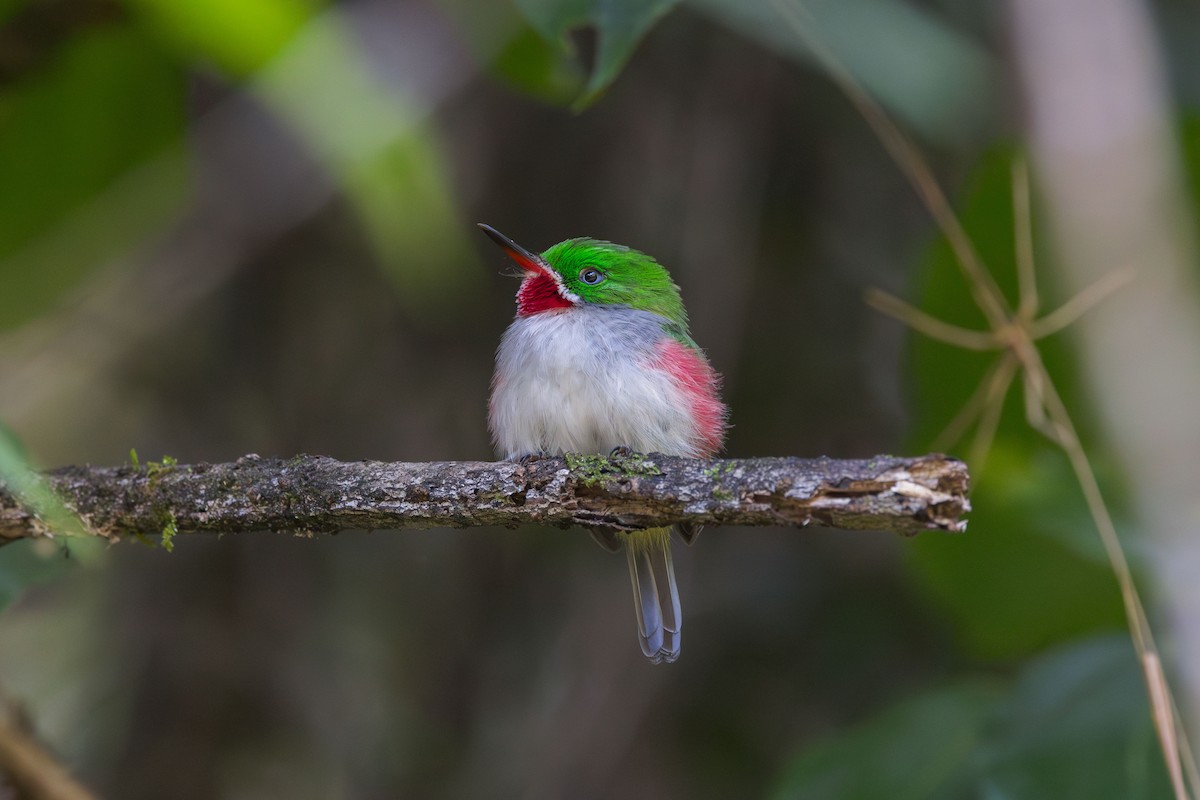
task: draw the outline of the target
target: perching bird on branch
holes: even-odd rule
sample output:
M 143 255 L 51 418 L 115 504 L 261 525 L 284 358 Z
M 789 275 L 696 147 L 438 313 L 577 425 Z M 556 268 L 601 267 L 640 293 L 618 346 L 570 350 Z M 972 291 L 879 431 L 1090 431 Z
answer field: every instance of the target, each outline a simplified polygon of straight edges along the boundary
M 687 317 L 678 289 L 665 268 L 647 255 L 627 247 L 589 238 L 567 239 L 536 256 L 487 225 L 479 225 L 522 270 L 523 279 L 516 296 L 517 313 L 500 344 L 489 407 L 489 425 L 500 457 L 508 459 L 571 453 L 605 454 L 618 449 L 708 458 L 721 448 L 728 412 L 718 397 L 719 378 L 688 332 Z M 624 542 L 632 581 L 641 650 L 653 663 L 674 662 L 680 653 L 681 611 L 670 551 L 670 527 L 629 532 L 593 528 L 593 537 L 612 552 Z M 679 530 L 689 544 L 699 530 Z

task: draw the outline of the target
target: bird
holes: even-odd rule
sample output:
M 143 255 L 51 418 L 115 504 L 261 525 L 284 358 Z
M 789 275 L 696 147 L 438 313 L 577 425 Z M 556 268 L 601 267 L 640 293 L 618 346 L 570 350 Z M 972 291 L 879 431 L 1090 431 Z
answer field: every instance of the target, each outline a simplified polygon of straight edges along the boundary
M 570 454 L 655 453 L 696 458 L 711 457 L 721 449 L 728 425 L 728 410 L 719 397 L 720 377 L 689 333 L 688 318 L 678 288 L 666 269 L 652 257 L 630 247 L 587 237 L 567 239 L 535 255 L 490 226 L 478 225 L 521 270 L 515 317 L 502 336 L 498 349 L 488 406 L 489 429 L 499 458 L 518 461 Z M 682 614 L 671 555 L 670 527 L 631 531 L 589 528 L 597 542 L 614 553 L 624 546 L 632 582 L 640 650 L 653 663 L 673 663 L 680 654 Z M 700 528 L 680 525 L 679 534 L 691 545 Z

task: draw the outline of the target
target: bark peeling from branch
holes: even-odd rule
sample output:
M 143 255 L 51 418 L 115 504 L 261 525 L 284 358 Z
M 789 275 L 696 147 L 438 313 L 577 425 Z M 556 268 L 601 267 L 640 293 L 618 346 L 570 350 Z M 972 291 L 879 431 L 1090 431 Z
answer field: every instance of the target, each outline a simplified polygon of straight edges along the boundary
M 599 525 L 628 529 L 676 524 L 803 527 L 811 523 L 833 528 L 887 530 L 909 535 L 925 530 L 964 531 L 969 477 L 965 463 L 939 454 L 910 458 L 883 456 L 860 460 L 820 458 L 689 459 L 656 454 L 546 458 L 527 464 L 504 462 L 342 462 L 327 457 L 302 455 L 288 460 L 251 455 L 223 464 L 64 467 L 44 474 L 48 481 L 93 534 L 114 540 L 137 535 L 227 533 L 266 530 L 307 534 L 353 529 L 401 529 L 447 527 L 545 525 L 561 527 Z M 0 542 L 49 534 L 45 525 L 0 483 Z

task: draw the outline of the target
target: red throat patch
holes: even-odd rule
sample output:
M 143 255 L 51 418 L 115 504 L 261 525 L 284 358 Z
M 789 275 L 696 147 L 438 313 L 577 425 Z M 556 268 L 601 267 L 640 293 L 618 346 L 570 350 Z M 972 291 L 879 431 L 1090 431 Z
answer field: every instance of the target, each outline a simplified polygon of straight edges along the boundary
M 573 305 L 571 301 L 563 297 L 559 290 L 557 282 L 550 275 L 540 271 L 535 273 L 531 272 L 527 273 L 517 293 L 517 312 L 519 316 L 528 316 L 547 311 L 569 308 Z

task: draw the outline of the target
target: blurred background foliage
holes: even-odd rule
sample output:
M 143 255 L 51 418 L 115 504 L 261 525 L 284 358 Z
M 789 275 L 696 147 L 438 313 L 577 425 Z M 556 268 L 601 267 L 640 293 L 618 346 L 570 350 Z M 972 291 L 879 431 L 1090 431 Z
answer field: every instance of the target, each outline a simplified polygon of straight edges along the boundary
M 483 415 L 494 348 L 512 312 L 513 281 L 472 223 L 485 220 L 535 250 L 577 234 L 607 238 L 647 250 L 672 269 L 734 413 L 727 453 L 856 456 L 927 448 L 979 384 L 990 357 L 914 338 L 861 302 L 866 287 L 881 286 L 956 324 L 983 326 L 948 249 L 892 161 L 767 0 L 348 0 L 2 0 L 0 13 L 0 373 L 0 475 L 15 481 L 26 465 L 122 462 L 133 447 L 147 460 L 226 461 L 248 452 L 404 460 L 481 459 L 490 453 Z M 317 541 L 262 535 L 179 541 L 174 549 L 23 541 L 0 551 L 0 689 L 20 701 L 61 757 L 105 798 L 418 797 L 1157 798 L 1169 791 L 1113 580 L 1063 455 L 1027 425 L 1015 390 L 976 481 L 970 533 L 902 541 L 874 534 L 717 529 L 678 556 L 689 635 L 680 663 L 650 667 L 636 650 L 624 566 L 579 535 L 546 530 L 355 533 Z M 807 4 L 819 36 L 867 89 L 912 132 L 951 191 L 981 256 L 1011 297 L 1015 284 L 1010 168 L 1019 142 L 1004 18 L 991 3 L 848 0 Z M 1193 189 L 1200 185 L 1195 48 L 1200 6 L 1161 0 Z M 1118 517 L 1124 488 L 1088 404 L 1069 334 L 1045 341 L 1045 360 L 1077 418 Z M 1061 302 L 1052 257 L 1039 249 L 1043 296 Z

